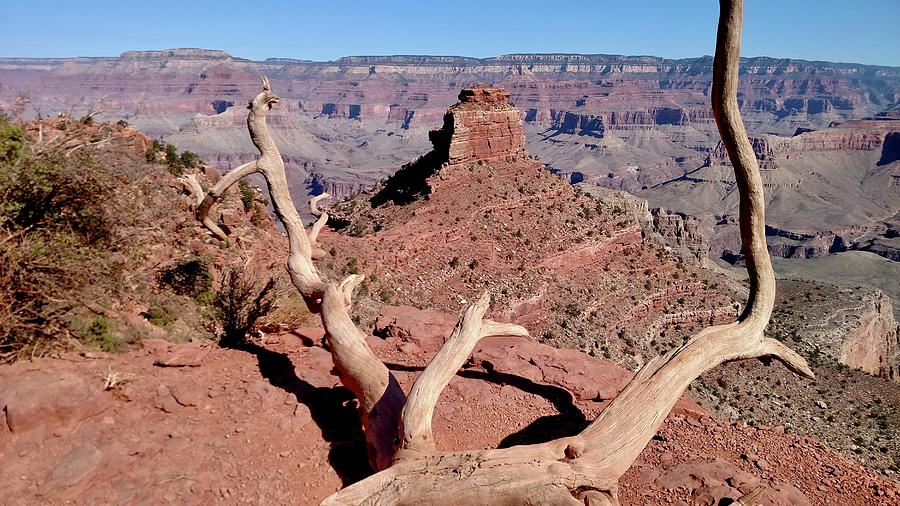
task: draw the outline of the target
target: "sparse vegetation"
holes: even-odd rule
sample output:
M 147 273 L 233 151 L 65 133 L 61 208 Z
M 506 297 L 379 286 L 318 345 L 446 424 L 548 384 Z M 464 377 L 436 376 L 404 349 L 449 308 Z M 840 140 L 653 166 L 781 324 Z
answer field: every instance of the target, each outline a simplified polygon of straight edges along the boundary
M 163 269 L 158 276 L 158 281 L 161 286 L 171 289 L 175 294 L 186 296 L 199 300 L 208 295 L 212 287 L 213 277 L 209 267 L 205 261 L 200 258 L 193 257 L 183 260 L 172 266 Z
M 108 319 L 102 315 L 97 315 L 84 330 L 84 340 L 86 344 L 95 346 L 106 352 L 115 352 L 119 350 L 120 343 L 118 338 L 111 333 Z
M 251 185 L 249 185 L 246 181 L 242 180 L 238 182 L 238 187 L 240 195 L 241 200 L 244 210 L 248 212 L 254 208 L 255 193 Z
M 257 320 L 268 314 L 274 307 L 274 293 L 275 281 L 272 277 L 264 284 L 260 286 L 253 280 L 234 269 L 225 272 L 214 300 L 216 316 L 222 326 L 223 330 L 219 343 L 224 346 L 239 346 L 245 342 L 247 335 L 253 328 Z
M 83 303 L 78 293 L 95 279 L 101 279 L 104 285 L 115 285 L 120 277 L 116 261 L 102 261 L 112 235 L 112 204 L 109 198 L 116 176 L 107 173 L 85 152 L 67 158 L 55 150 L 39 152 L 32 150 L 22 127 L 0 120 L 0 360 L 13 360 L 21 353 L 52 348 L 63 330 L 72 325 L 63 316 Z M 72 328 L 75 334 L 82 335 L 81 329 Z

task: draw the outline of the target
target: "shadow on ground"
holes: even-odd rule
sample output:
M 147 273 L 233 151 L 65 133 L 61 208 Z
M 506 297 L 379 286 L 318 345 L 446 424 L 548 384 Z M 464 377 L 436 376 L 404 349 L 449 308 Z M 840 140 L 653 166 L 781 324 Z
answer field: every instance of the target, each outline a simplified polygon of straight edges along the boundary
M 554 406 L 559 414 L 540 417 L 519 431 L 506 436 L 499 444 L 497 448 L 505 448 L 518 445 L 543 443 L 562 437 L 575 435 L 582 431 L 589 423 L 580 409 L 575 405 L 571 393 L 560 387 L 536 383 L 532 380 L 515 375 L 492 370 L 484 371 L 462 369 L 456 375 L 466 378 L 475 379 L 500 385 L 508 385 L 530 394 L 544 398 Z M 393 371 L 418 372 L 424 368 L 391 363 L 385 365 Z
M 341 479 L 345 487 L 373 474 L 368 462 L 365 442 L 353 394 L 344 387 L 316 387 L 298 377 L 295 371 L 295 366 L 288 355 L 268 349 L 255 343 L 247 342 L 232 347 L 256 356 L 261 375 L 272 385 L 294 395 L 298 401 L 308 407 L 314 421 L 320 429 L 324 440 L 330 443 L 329 463 Z M 461 377 L 475 379 L 500 385 L 508 385 L 530 394 L 544 398 L 554 406 L 558 414 L 540 417 L 522 429 L 505 437 L 497 447 L 504 448 L 517 445 L 542 443 L 558 438 L 577 434 L 589 424 L 585 416 L 575 404 L 571 393 L 560 387 L 541 384 L 516 375 L 489 370 L 485 371 L 463 369 L 457 373 Z M 386 364 L 391 371 L 420 372 L 424 368 L 397 364 Z M 316 343 L 304 341 L 304 346 L 315 346 Z
M 313 420 L 320 429 L 324 440 L 330 443 L 328 461 L 340 478 L 345 487 L 373 474 L 368 462 L 365 441 L 358 415 L 354 395 L 345 387 L 316 387 L 298 377 L 295 372 L 295 366 L 286 354 L 270 350 L 254 343 L 243 343 L 232 347 L 254 355 L 258 362 L 260 373 L 272 385 L 294 395 L 298 401 L 308 407 Z

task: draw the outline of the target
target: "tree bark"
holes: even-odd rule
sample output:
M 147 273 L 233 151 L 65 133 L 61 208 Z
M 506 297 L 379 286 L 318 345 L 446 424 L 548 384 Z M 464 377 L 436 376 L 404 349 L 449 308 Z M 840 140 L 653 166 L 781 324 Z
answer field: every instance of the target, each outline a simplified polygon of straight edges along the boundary
M 369 348 L 365 334 L 355 327 L 350 316 L 353 289 L 364 279 L 356 274 L 336 284 L 322 281 L 312 261 L 324 254 L 316 241 L 329 216 L 317 208 L 319 197 L 310 202 L 310 211 L 319 218 L 307 234 L 289 195 L 282 160 L 265 124 L 268 111 L 278 100 L 263 77 L 263 91 L 251 102 L 248 123 L 251 138 L 262 154 L 258 160 L 232 171 L 200 202 L 196 215 L 216 235 L 216 231 L 207 223 L 209 209 L 225 189 L 244 176 L 257 170 L 265 176 L 277 215 L 286 229 L 290 247 L 287 272 L 312 311 L 321 317 L 334 362 L 343 384 L 357 396 L 371 464 L 377 473 L 326 498 L 324 505 L 388 505 L 473 504 L 516 505 L 525 504 L 618 505 L 617 483 L 655 433 L 686 388 L 696 377 L 724 362 L 765 356 L 776 358 L 801 376 L 814 376 L 804 359 L 776 340 L 763 336 L 775 303 L 775 277 L 766 247 L 763 188 L 755 156 L 744 129 L 737 103 L 738 74 L 743 0 L 721 0 L 712 92 L 713 111 L 724 144 L 734 167 L 740 199 L 740 231 L 750 277 L 750 291 L 746 307 L 736 322 L 705 328 L 682 346 L 648 362 L 610 404 L 581 434 L 543 443 L 502 449 L 444 452 L 435 449 L 431 418 L 440 394 L 482 338 L 491 335 L 528 336 L 523 327 L 484 320 L 490 298 L 487 293 L 464 311 L 453 333 L 415 382 L 407 399 L 394 376 Z M 740 499 L 740 504 L 751 505 L 763 491 L 757 490 Z

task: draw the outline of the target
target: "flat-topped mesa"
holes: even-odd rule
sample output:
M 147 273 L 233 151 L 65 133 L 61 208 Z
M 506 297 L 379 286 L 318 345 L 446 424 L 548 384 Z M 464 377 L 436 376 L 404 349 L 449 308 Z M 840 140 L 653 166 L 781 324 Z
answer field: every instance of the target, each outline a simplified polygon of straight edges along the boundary
M 441 129 L 430 131 L 429 137 L 434 146 L 434 151 L 451 165 L 467 162 L 513 160 L 526 154 L 524 133 L 520 113 L 509 101 L 509 92 L 504 89 L 480 86 L 463 89 L 459 95 L 460 102 L 450 107 L 444 117 L 444 124 Z

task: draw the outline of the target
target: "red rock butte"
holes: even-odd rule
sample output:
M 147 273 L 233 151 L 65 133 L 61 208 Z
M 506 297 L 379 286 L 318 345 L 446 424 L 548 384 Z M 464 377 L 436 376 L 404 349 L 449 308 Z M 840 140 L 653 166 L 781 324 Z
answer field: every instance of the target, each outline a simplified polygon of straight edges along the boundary
M 493 161 L 512 160 L 525 155 L 525 137 L 520 113 L 509 101 L 510 93 L 504 89 L 480 86 L 463 89 L 459 95 L 459 103 L 450 107 L 444 117 L 444 123 L 442 129 L 430 131 L 429 136 L 436 152 L 446 156 L 446 161 L 450 164 L 456 164 L 477 161 Z

